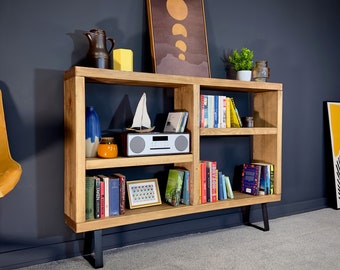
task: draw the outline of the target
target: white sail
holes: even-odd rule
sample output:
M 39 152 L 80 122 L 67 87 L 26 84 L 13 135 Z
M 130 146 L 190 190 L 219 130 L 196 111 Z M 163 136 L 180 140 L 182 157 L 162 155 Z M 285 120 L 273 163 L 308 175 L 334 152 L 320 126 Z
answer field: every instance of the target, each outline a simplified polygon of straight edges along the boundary
M 155 127 L 151 127 L 151 123 L 150 118 L 147 111 L 146 98 L 146 93 L 143 93 L 143 94 L 137 106 L 132 125 L 129 129 L 128 127 L 127 130 L 131 130 L 139 132 L 148 132 L 152 131 Z

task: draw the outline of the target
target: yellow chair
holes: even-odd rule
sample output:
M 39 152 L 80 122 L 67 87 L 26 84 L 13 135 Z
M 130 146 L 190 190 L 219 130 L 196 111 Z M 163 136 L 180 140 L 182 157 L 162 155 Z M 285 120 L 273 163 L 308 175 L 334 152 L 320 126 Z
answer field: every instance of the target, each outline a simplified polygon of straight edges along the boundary
M 0 198 L 4 197 L 7 194 L 15 187 L 20 179 L 22 173 L 22 169 L 20 164 L 15 161 L 11 156 L 8 141 L 6 126 L 4 112 L 3 108 L 2 93 L 0 89 Z

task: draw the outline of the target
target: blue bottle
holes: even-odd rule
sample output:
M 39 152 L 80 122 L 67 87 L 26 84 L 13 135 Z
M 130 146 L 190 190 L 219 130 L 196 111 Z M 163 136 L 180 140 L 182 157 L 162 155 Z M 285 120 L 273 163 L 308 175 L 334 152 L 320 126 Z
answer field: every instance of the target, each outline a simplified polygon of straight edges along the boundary
M 99 118 L 93 106 L 89 106 L 87 107 L 86 108 L 86 121 L 85 125 L 86 131 L 86 157 L 96 157 L 97 155 L 97 151 L 99 143 L 101 139 L 101 130 L 100 125 Z

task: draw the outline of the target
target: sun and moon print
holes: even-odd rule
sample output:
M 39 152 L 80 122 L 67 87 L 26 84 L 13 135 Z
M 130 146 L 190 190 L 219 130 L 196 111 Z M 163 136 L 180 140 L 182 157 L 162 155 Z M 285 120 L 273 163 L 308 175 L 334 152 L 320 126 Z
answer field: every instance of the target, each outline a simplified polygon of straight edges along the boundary
M 208 55 L 203 0 L 148 0 L 149 22 L 154 69 L 156 73 L 180 75 L 198 76 L 203 77 L 210 77 L 210 71 Z

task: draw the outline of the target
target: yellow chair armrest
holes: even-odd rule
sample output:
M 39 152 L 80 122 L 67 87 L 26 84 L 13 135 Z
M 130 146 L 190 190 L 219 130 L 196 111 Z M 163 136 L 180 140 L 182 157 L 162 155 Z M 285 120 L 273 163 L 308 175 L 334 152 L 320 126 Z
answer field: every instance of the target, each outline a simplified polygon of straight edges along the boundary
M 7 161 L 2 161 L 0 167 L 0 198 L 2 198 L 14 188 L 20 179 L 22 173 L 22 169 L 20 164 L 13 160 L 5 160 Z

